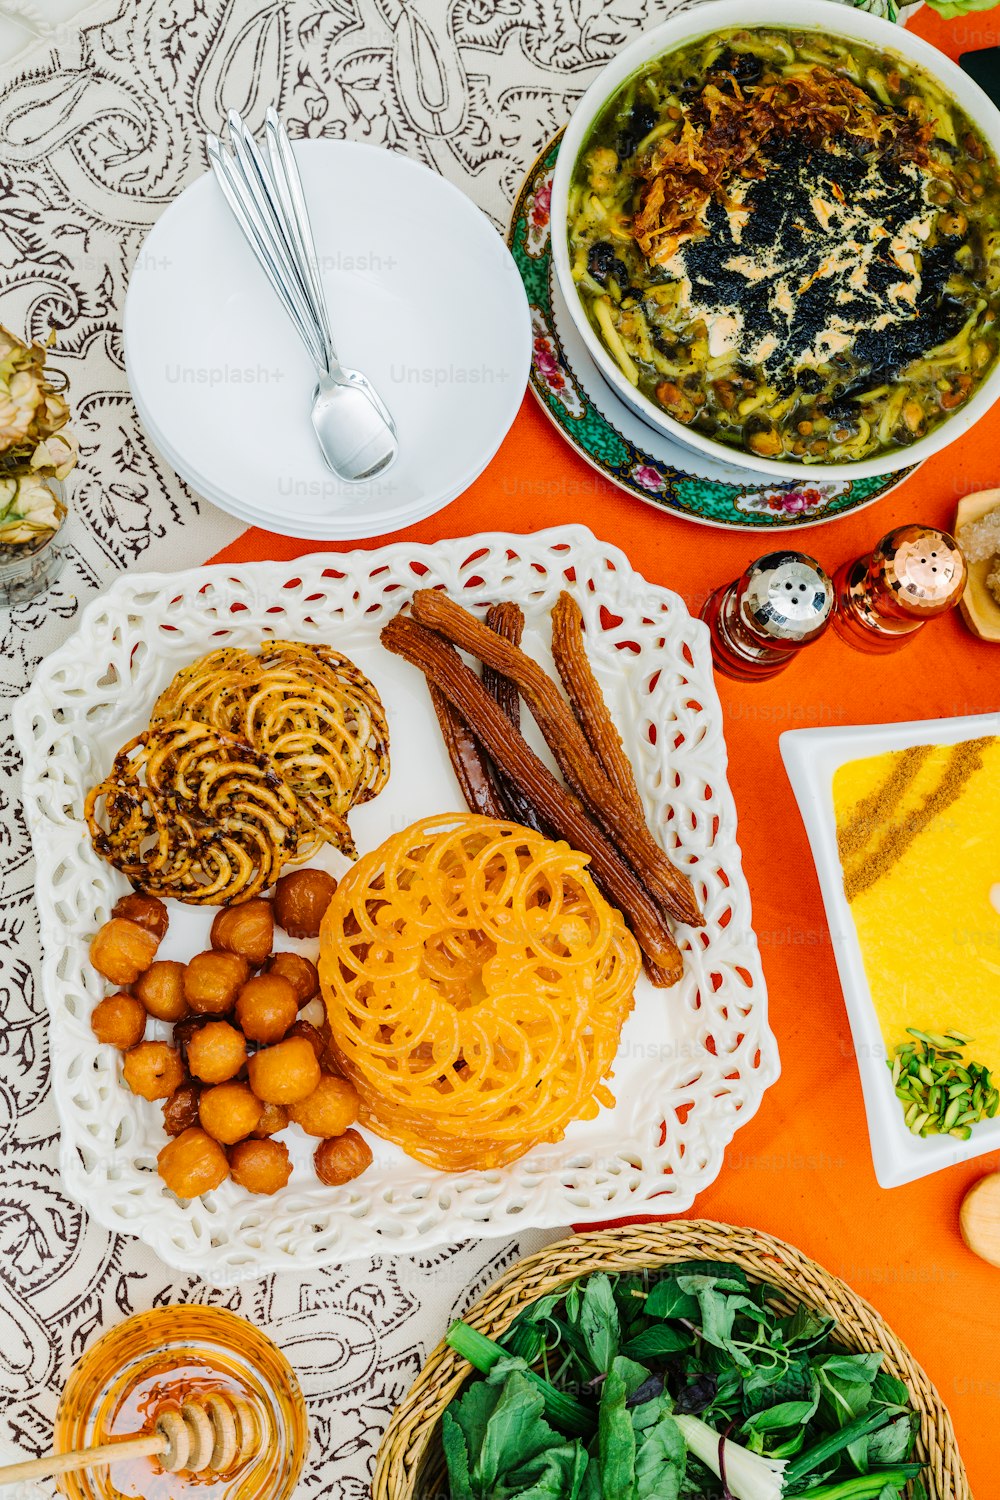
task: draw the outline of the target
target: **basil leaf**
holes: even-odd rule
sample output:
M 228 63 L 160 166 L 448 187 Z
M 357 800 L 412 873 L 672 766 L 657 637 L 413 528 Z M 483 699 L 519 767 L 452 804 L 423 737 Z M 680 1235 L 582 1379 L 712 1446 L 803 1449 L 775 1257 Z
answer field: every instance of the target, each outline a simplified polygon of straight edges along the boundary
M 781 1331 L 784 1341 L 789 1348 L 809 1349 L 822 1342 L 834 1327 L 836 1322 L 832 1319 L 823 1317 L 803 1305 L 799 1305 L 790 1317 L 779 1320 L 777 1326 Z
M 676 1280 L 671 1278 L 656 1283 L 646 1300 L 646 1311 L 649 1317 L 667 1319 L 683 1318 L 690 1320 L 698 1317 L 699 1309 L 696 1297 L 683 1291 Z
M 612 1368 L 624 1381 L 627 1401 L 650 1379 L 650 1371 L 646 1366 L 624 1356 L 617 1356 L 612 1363 Z
M 624 1353 L 632 1358 L 639 1359 L 660 1357 L 691 1349 L 693 1342 L 693 1337 L 688 1331 L 675 1329 L 666 1324 L 654 1324 L 629 1341 L 625 1346 Z
M 831 1355 L 813 1365 L 821 1387 L 820 1410 L 834 1428 L 841 1427 L 860 1416 L 871 1402 L 874 1383 L 882 1360 L 882 1354 L 875 1353 L 867 1355 Z
M 609 1279 L 604 1273 L 599 1272 L 590 1276 L 587 1282 L 580 1311 L 579 1328 L 595 1370 L 601 1373 L 607 1372 L 619 1351 L 620 1343 L 620 1328 L 619 1315 Z
M 671 1267 L 671 1272 L 674 1277 L 691 1276 L 710 1277 L 724 1289 L 749 1293 L 752 1289 L 750 1281 L 740 1267 L 724 1262 L 703 1261 L 693 1260 L 676 1264 Z
M 910 1411 L 910 1394 L 906 1385 L 885 1371 L 880 1369 L 873 1385 L 873 1400 L 889 1407 L 898 1407 L 903 1411 Z
M 800 1426 L 808 1422 L 814 1414 L 818 1404 L 819 1394 L 817 1389 L 815 1400 L 784 1402 L 759 1411 L 743 1424 L 742 1431 L 759 1433 L 777 1431 L 787 1427 Z
M 742 1398 L 745 1411 L 749 1414 L 783 1402 L 818 1400 L 819 1388 L 817 1379 L 806 1357 L 802 1356 L 775 1375 L 773 1369 L 765 1367 L 746 1377 L 743 1385 Z

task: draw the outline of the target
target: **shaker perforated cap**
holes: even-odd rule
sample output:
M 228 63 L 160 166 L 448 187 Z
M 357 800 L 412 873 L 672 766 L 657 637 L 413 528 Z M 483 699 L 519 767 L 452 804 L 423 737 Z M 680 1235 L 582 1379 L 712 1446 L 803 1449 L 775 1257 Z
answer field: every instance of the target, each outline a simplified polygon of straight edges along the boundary
M 762 639 L 774 643 L 805 644 L 825 629 L 833 608 L 834 596 L 832 581 L 817 561 L 801 553 L 786 551 L 768 554 L 754 561 L 744 573 L 737 587 L 740 616 L 747 627 Z
M 957 542 L 948 533 L 919 524 L 910 524 L 897 528 L 882 539 L 873 552 L 869 567 L 869 581 L 876 594 L 891 601 L 896 608 L 911 618 L 926 618 L 942 613 L 951 607 L 964 591 L 967 575 L 967 565 Z

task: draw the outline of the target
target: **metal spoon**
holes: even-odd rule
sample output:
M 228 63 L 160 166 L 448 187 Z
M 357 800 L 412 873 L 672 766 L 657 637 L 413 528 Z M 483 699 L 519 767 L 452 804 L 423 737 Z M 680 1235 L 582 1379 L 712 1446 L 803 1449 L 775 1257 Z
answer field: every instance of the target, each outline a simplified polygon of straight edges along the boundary
M 318 379 L 312 406 L 313 427 L 328 468 L 348 482 L 368 481 L 388 468 L 399 452 L 395 426 L 390 414 L 364 374 L 341 366 L 333 346 L 313 247 L 310 266 L 300 263 L 300 242 L 305 248 L 307 262 L 313 239 L 305 217 L 308 239 L 304 239 L 299 217 L 293 223 L 284 210 L 284 197 L 238 114 L 230 112 L 229 129 L 235 155 L 231 156 L 215 136 L 207 137 L 208 158 L 226 198 L 252 250 L 291 319 L 314 364 Z M 306 203 L 298 183 L 302 213 Z M 287 155 L 295 172 L 290 146 Z

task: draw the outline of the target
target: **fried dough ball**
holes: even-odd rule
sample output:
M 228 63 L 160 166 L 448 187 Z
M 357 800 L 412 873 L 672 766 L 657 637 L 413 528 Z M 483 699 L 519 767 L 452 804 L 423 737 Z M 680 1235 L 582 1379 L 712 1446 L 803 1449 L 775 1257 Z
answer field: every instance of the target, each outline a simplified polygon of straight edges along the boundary
M 189 1015 L 189 1006 L 184 993 L 185 964 L 172 960 L 157 960 L 134 984 L 134 992 L 150 1016 L 166 1022 L 176 1023 Z
M 185 1130 L 198 1124 L 199 1116 L 199 1100 L 201 1091 L 198 1085 L 189 1079 L 173 1092 L 163 1103 L 162 1108 L 164 1128 L 169 1136 L 178 1136 Z
M 173 1028 L 173 1043 L 180 1051 L 183 1058 L 187 1063 L 188 1050 L 191 1040 L 196 1033 L 203 1029 L 205 1025 L 211 1023 L 211 1018 L 193 1015 L 189 1015 L 183 1020 L 175 1024 Z
M 199 1115 L 201 1126 L 210 1136 L 224 1144 L 231 1145 L 250 1135 L 257 1126 L 265 1108 L 247 1084 L 239 1082 L 225 1082 L 203 1091 L 199 1104 Z
M 312 938 L 318 936 L 323 916 L 337 888 L 337 881 L 324 871 L 310 868 L 295 871 L 281 876 L 276 883 L 274 893 L 274 916 L 279 926 L 291 936 L 297 938 Z
M 156 897 L 136 892 L 132 892 L 118 900 L 112 910 L 112 917 L 129 919 L 150 932 L 160 942 L 165 935 L 169 924 L 168 911 L 163 901 Z
M 345 1079 L 324 1075 L 315 1089 L 306 1099 L 290 1105 L 288 1111 L 291 1120 L 300 1126 L 307 1134 L 325 1138 L 341 1136 L 359 1117 L 359 1097 L 353 1085 Z
M 137 1045 L 143 1038 L 147 1019 L 145 1009 L 138 1000 L 128 994 L 121 993 L 104 998 L 96 1005 L 91 1016 L 91 1024 L 94 1034 L 101 1043 L 109 1044 L 125 1051 Z
M 259 967 L 270 956 L 274 934 L 274 920 L 271 901 L 261 898 L 256 898 L 239 905 L 221 909 L 214 919 L 211 930 L 211 941 L 213 948 L 228 951 L 244 957 L 252 967 Z
M 236 1013 L 239 1024 L 247 1038 L 262 1043 L 278 1042 L 297 1018 L 298 1004 L 295 991 L 289 981 L 276 974 L 263 974 L 249 980 L 241 989 L 236 1004 Z
M 179 1052 L 163 1041 L 144 1041 L 133 1047 L 125 1056 L 123 1066 L 125 1082 L 134 1094 L 151 1101 L 168 1098 L 185 1080 L 186 1074 Z
M 299 1018 L 289 1029 L 287 1033 L 288 1037 L 301 1036 L 308 1040 L 321 1064 L 327 1047 L 325 1039 L 314 1025 Z
M 296 992 L 300 1007 L 319 994 L 319 976 L 316 966 L 301 955 L 289 952 L 280 952 L 272 955 L 266 966 L 266 973 L 278 974 L 289 980 Z
M 314 1165 L 318 1178 L 327 1185 L 341 1186 L 357 1177 L 371 1165 L 373 1157 L 370 1147 L 356 1130 L 350 1129 L 337 1138 L 323 1140 L 317 1148 L 314 1157 Z
M 227 1081 L 239 1072 L 247 1061 L 246 1041 L 241 1032 L 225 1021 L 213 1021 L 199 1028 L 190 1038 L 187 1044 L 187 1064 L 192 1074 L 206 1083 L 215 1084 Z
M 262 1140 L 246 1140 L 232 1147 L 229 1157 L 233 1180 L 247 1191 L 257 1194 L 273 1194 L 286 1185 L 291 1174 L 291 1163 L 287 1148 L 283 1143 L 266 1139 Z
M 98 930 L 90 945 L 90 960 L 95 970 L 113 984 L 124 987 L 132 985 L 153 962 L 159 941 L 157 937 L 139 924 L 127 918 L 113 917 Z
M 250 1084 L 257 1097 L 265 1102 L 287 1105 L 303 1100 L 316 1089 L 321 1076 L 319 1064 L 309 1041 L 301 1037 L 294 1037 L 258 1051 L 249 1061 Z
M 262 1114 L 256 1128 L 251 1134 L 256 1138 L 263 1138 L 272 1136 L 286 1128 L 289 1122 L 288 1113 L 284 1106 L 271 1103 L 264 1103 Z
M 158 1153 L 157 1164 L 159 1174 L 168 1188 L 179 1197 L 187 1199 L 199 1196 L 218 1187 L 229 1174 L 229 1164 L 224 1149 L 202 1129 L 191 1126 L 170 1142 Z
M 221 1014 L 233 1008 L 239 991 L 249 978 L 250 966 L 245 958 L 233 953 L 210 950 L 196 955 L 189 961 L 184 976 L 184 994 L 192 1010 L 200 1014 Z

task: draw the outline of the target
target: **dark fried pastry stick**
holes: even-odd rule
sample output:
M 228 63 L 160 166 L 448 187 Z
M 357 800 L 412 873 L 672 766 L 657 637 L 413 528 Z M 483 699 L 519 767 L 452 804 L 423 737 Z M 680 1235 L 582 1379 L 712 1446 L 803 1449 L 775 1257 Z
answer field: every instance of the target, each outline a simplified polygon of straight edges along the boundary
M 575 599 L 563 590 L 552 611 L 552 649 L 555 665 L 576 717 L 605 773 L 629 804 L 637 817 L 646 817 L 632 767 L 587 654 L 583 633 L 582 613 Z
M 673 983 L 680 978 L 683 968 L 682 957 L 665 919 L 634 872 L 579 805 L 548 770 L 503 713 L 474 672 L 463 663 L 454 646 L 412 619 L 398 616 L 382 630 L 381 639 L 384 647 L 418 667 L 468 724 L 501 771 L 526 789 L 542 818 L 561 833 L 571 845 L 590 856 L 594 870 L 614 904 L 620 908 L 642 949 Z
M 552 648 L 555 665 L 574 712 L 606 774 L 633 809 L 636 816 L 645 820 L 646 816 L 631 764 L 586 651 L 580 606 L 572 596 L 563 590 L 552 612 Z M 653 983 L 661 987 L 671 981 L 655 971 L 655 965 L 647 958 L 647 970 Z
M 705 925 L 689 878 L 676 868 L 627 799 L 608 778 L 554 682 L 535 661 L 443 593 L 426 589 L 415 592 L 412 602 L 413 617 L 514 682 L 528 706 L 570 786 L 645 883 L 656 902 L 676 920 L 698 927 Z
M 543 828 L 534 805 L 518 784 L 493 768 L 498 791 L 508 815 L 522 825 L 549 836 L 550 830 Z M 484 667 L 482 677 L 484 685 L 515 729 L 520 730 L 520 698 L 516 687 L 508 678 L 488 667 Z M 515 646 L 520 646 L 524 623 L 524 615 L 519 605 L 512 601 L 504 601 L 493 605 L 486 615 L 487 626 Z
M 430 693 L 443 739 L 455 774 L 466 802 L 471 812 L 496 819 L 505 819 L 508 815 L 485 756 L 481 752 L 479 744 L 460 715 L 453 709 L 447 699 L 434 687 L 430 685 Z

